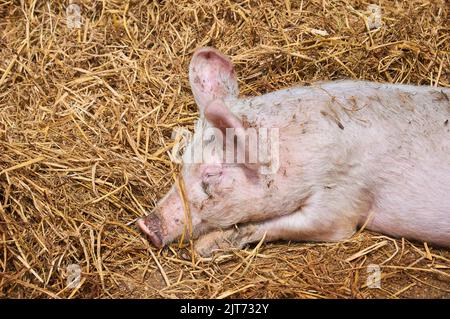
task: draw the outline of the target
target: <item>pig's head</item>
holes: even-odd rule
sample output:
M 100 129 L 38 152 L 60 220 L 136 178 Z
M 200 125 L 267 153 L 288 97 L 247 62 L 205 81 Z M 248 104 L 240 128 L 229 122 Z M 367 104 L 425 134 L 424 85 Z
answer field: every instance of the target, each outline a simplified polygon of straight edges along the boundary
M 234 224 L 263 219 L 267 209 L 269 200 L 267 186 L 267 177 L 262 175 L 259 169 L 261 164 L 246 162 L 239 164 L 228 164 L 224 162 L 223 157 L 213 153 L 208 160 L 197 163 L 187 160 L 186 156 L 202 142 L 204 146 L 211 143 L 223 149 L 227 128 L 232 128 L 245 130 L 242 120 L 230 111 L 229 106 L 237 102 L 238 86 L 234 69 L 230 60 L 215 49 L 209 48 L 203 48 L 196 51 L 190 63 L 189 72 L 190 85 L 199 109 L 200 119 L 197 124 L 193 140 L 187 147 L 183 159 L 183 166 L 181 172 L 185 187 L 185 198 L 190 210 L 192 227 L 194 237 L 202 233 L 213 229 L 230 227 Z M 161 247 L 180 237 L 184 230 L 187 222 L 180 191 L 178 186 L 174 185 L 149 216 L 139 219 L 138 225 L 156 247 Z M 223 136 L 207 137 L 199 133 L 206 128 L 213 128 Z M 245 143 L 232 146 L 245 148 Z M 190 237 L 185 232 L 186 240 Z

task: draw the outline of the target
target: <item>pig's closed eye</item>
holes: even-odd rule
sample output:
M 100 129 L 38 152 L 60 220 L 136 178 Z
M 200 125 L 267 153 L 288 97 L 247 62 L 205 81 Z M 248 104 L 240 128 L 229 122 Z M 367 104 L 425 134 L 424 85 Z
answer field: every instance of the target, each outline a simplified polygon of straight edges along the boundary
M 212 193 L 213 193 L 212 187 L 213 187 L 218 184 L 222 175 L 222 171 L 220 170 L 209 170 L 208 172 L 204 172 L 201 184 L 201 188 L 205 194 L 209 197 L 212 197 Z
M 209 188 L 209 184 L 203 181 L 201 183 L 201 187 L 204 193 L 209 197 L 211 197 L 210 189 Z

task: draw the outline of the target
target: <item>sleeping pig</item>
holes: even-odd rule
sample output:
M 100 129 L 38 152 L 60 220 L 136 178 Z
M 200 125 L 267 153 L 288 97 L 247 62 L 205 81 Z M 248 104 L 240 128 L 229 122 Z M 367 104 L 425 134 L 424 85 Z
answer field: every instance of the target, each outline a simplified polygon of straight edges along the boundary
M 424 241 L 442 246 L 450 247 L 450 88 L 389 84 L 350 80 L 317 83 L 310 86 L 290 88 L 255 97 L 239 98 L 236 74 L 231 60 L 213 48 L 203 48 L 195 51 L 189 67 L 190 83 L 200 114 L 192 140 L 185 149 L 181 171 L 185 195 L 183 200 L 179 183 L 173 186 L 150 215 L 139 220 L 138 225 L 156 247 L 162 247 L 183 236 L 185 240 L 196 239 L 195 248 L 200 255 L 207 256 L 217 249 L 241 248 L 246 244 L 262 240 L 323 241 L 338 241 L 349 239 L 360 226 L 388 235 Z M 256 148 L 265 147 L 271 154 L 263 156 L 250 146 L 249 131 L 256 132 Z M 192 160 L 192 153 L 206 146 L 215 150 L 197 160 Z M 260 133 L 264 131 L 272 137 L 264 139 Z M 192 230 L 186 231 L 188 222 Z M 208 130 L 214 134 L 204 134 Z

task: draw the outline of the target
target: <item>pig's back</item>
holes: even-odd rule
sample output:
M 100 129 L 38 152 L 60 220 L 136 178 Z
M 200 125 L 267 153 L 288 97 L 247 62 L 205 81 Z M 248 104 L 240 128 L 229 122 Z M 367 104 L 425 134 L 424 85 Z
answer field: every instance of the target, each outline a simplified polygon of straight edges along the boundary
M 400 237 L 413 238 L 450 247 L 450 101 L 450 90 L 446 88 L 423 87 L 404 85 L 391 85 L 362 82 L 355 86 L 350 83 L 324 85 L 325 89 L 338 96 L 335 103 L 342 103 L 337 111 L 343 122 L 348 138 L 345 143 L 358 153 L 362 154 L 359 160 L 365 163 L 361 179 L 365 179 L 374 199 L 371 220 L 367 228 Z M 348 103 L 353 97 L 355 102 Z
M 412 119 L 426 124 L 430 121 L 449 117 L 450 111 L 450 89 L 438 87 L 405 85 L 349 80 L 341 80 L 329 82 L 319 82 L 308 86 L 287 88 L 259 96 L 230 101 L 229 106 L 234 113 L 265 127 L 283 127 L 292 122 L 292 117 L 296 118 L 297 122 L 301 122 L 305 115 L 309 118 L 316 116 L 320 118 L 324 116 L 322 111 L 330 111 L 336 113 L 343 122 L 355 122 L 363 125 L 368 120 L 373 122 L 387 120 L 392 123 L 402 123 L 408 114 L 412 115 Z
M 367 228 L 400 237 L 413 238 L 450 247 L 450 89 L 419 86 L 381 84 L 361 82 L 354 85 L 350 83 L 325 84 L 324 88 L 338 97 L 334 102 L 341 103 L 337 111 L 345 127 L 341 135 L 346 135 L 345 143 L 361 154 L 360 161 L 366 163 L 360 179 L 365 179 L 374 199 L 371 220 Z

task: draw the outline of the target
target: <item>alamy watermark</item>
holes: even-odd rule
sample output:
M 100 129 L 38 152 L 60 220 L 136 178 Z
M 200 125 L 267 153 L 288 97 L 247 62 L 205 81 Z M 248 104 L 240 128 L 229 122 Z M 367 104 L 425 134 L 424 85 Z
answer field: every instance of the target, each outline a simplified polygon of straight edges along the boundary
M 75 4 L 71 4 L 66 7 L 66 22 L 67 28 L 72 29 L 80 29 L 82 24 L 82 22 L 81 9 L 79 5 Z
M 381 288 L 381 269 L 379 265 L 375 264 L 371 264 L 367 266 L 367 270 L 368 276 L 366 282 L 366 286 L 369 288 Z
M 178 128 L 173 132 L 172 137 L 175 141 L 170 156 L 171 160 L 176 163 L 193 164 L 207 163 L 242 164 L 257 167 L 261 174 L 273 174 L 277 172 L 280 166 L 279 153 L 279 128 L 226 128 L 225 131 L 212 127 L 197 129 L 194 141 L 193 140 L 192 133 L 183 128 Z
M 375 4 L 370 4 L 369 6 L 368 4 L 368 9 L 369 15 L 367 20 L 368 26 L 370 30 L 374 29 L 378 29 L 382 27 L 382 18 L 381 7 Z
M 81 273 L 82 275 L 81 267 L 77 264 L 71 264 L 66 267 L 67 276 L 66 281 L 66 283 L 67 287 L 73 289 L 79 288 L 81 281 Z

